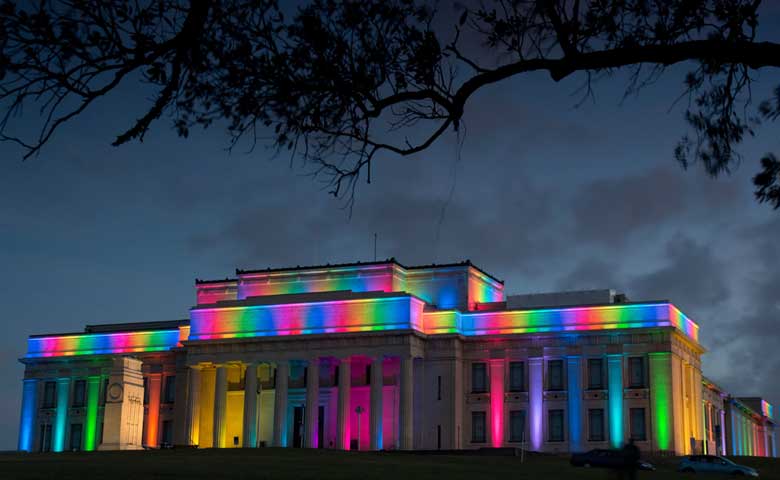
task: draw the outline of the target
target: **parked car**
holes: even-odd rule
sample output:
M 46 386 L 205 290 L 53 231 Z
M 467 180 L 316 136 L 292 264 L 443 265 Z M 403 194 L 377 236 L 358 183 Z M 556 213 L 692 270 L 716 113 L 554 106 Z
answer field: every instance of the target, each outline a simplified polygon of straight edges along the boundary
M 616 468 L 622 468 L 624 465 L 624 456 L 621 450 L 597 449 L 586 452 L 573 454 L 570 463 L 574 466 L 593 467 Z M 648 462 L 640 459 L 637 463 L 637 468 L 641 470 L 655 470 L 654 466 Z
M 678 467 L 678 471 L 689 473 L 716 473 L 736 475 L 744 475 L 754 477 L 758 477 L 759 475 L 756 469 L 746 466 L 740 465 L 724 457 L 711 455 L 692 455 L 683 457 Z

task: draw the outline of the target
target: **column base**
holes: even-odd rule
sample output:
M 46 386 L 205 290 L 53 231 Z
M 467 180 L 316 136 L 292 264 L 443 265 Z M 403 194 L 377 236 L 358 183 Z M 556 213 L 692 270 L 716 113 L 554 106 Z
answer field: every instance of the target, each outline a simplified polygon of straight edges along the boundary
M 115 443 L 113 444 L 102 444 L 98 446 L 97 450 L 101 451 L 122 450 L 143 450 L 143 447 L 138 445 L 124 444 L 119 444 Z

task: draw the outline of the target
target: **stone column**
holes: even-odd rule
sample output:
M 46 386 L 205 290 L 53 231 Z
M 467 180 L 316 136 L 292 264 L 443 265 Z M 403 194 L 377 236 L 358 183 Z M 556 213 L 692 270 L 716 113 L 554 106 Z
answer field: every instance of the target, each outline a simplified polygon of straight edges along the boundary
M 648 354 L 649 367 L 651 419 L 650 424 L 652 428 L 653 449 L 657 452 L 674 452 L 675 450 L 673 396 L 671 352 L 654 352 Z
M 490 435 L 492 447 L 497 448 L 503 446 L 504 436 L 504 380 L 505 362 L 502 357 L 501 359 L 490 359 L 489 365 L 490 371 Z
M 226 419 L 227 387 L 227 367 L 224 365 L 218 365 L 216 371 L 214 407 L 213 448 L 225 448 Z
M 383 358 L 380 356 L 373 359 L 371 365 L 370 392 L 370 446 L 371 450 L 383 450 L 383 427 L 382 423 L 383 419 Z
M 60 452 L 65 450 L 65 438 L 67 429 L 68 411 L 70 395 L 70 385 L 71 381 L 70 377 L 57 378 L 56 395 L 56 410 L 54 426 L 52 430 L 52 450 L 56 452 Z
M 567 367 L 567 400 L 569 427 L 569 450 L 572 452 L 579 452 L 584 451 L 584 427 L 587 420 L 583 417 L 582 398 L 582 360 L 580 356 L 576 355 L 570 355 L 566 357 Z
M 275 381 L 274 425 L 273 434 L 273 445 L 277 447 L 287 447 L 287 414 L 289 367 L 288 359 L 277 362 Z
M 200 411 L 201 370 L 197 367 L 190 367 L 188 373 L 189 379 L 188 383 L 187 428 L 187 445 L 199 445 Z
M 307 448 L 317 448 L 319 439 L 318 434 L 319 386 L 319 358 L 316 357 L 309 360 L 305 382 L 306 382 L 306 394 L 304 434 L 305 434 L 304 445 Z
M 613 448 L 622 448 L 624 440 L 623 416 L 623 404 L 624 400 L 623 395 L 623 358 L 622 354 L 611 354 L 607 356 L 608 364 L 608 406 L 609 432 L 610 446 Z
M 337 448 L 343 450 L 349 450 L 351 434 L 350 429 L 350 404 L 351 382 L 351 365 L 350 358 L 341 359 L 338 372 L 338 394 L 337 417 Z
M 413 357 L 404 355 L 401 359 L 400 364 L 400 403 L 399 407 L 400 427 L 400 448 L 403 450 L 412 450 L 414 437 L 413 426 L 413 412 L 414 384 L 413 371 L 414 361 Z
M 543 360 L 542 357 L 528 358 L 529 368 L 529 382 L 528 387 L 529 409 L 531 450 L 536 451 L 541 451 L 543 439 Z
M 18 450 L 30 452 L 33 450 L 33 440 L 35 436 L 36 417 L 38 412 L 37 397 L 38 380 L 33 378 L 29 378 L 23 380 L 23 392 L 21 414 L 18 442 Z
M 258 394 L 257 363 L 251 363 L 246 366 L 245 374 L 243 431 L 243 448 L 253 448 L 257 446 L 257 414 Z
M 162 378 L 162 373 L 150 373 L 147 377 L 147 388 L 149 389 L 148 398 L 148 408 L 145 440 L 144 444 L 149 447 L 158 447 L 158 441 L 159 419 Z

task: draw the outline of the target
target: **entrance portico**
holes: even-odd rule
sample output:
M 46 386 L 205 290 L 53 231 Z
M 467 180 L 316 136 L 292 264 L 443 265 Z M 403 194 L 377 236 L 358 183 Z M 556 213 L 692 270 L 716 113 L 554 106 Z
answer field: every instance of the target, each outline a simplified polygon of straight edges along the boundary
M 255 338 L 237 342 L 201 341 L 185 342 L 188 354 L 187 420 L 190 444 L 218 448 L 266 446 L 379 450 L 388 448 L 412 449 L 413 441 L 414 358 L 423 356 L 423 340 L 413 332 L 400 332 L 390 336 L 365 333 L 308 337 L 304 339 L 291 337 Z

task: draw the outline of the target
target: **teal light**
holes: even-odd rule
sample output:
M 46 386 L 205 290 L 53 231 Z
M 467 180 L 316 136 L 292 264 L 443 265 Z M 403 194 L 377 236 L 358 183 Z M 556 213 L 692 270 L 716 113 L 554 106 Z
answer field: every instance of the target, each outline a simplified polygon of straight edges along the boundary
M 622 367 L 622 355 L 608 355 L 608 396 L 610 443 L 613 448 L 620 448 L 624 442 L 623 421 L 623 390 Z
M 53 436 L 53 451 L 60 452 L 64 450 L 65 439 L 65 435 L 67 427 L 67 418 L 68 404 L 70 389 L 70 378 L 60 378 L 57 380 L 56 395 L 57 395 L 55 421 Z

